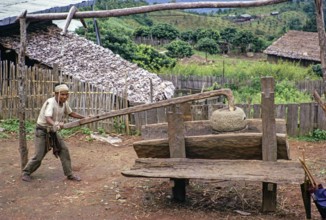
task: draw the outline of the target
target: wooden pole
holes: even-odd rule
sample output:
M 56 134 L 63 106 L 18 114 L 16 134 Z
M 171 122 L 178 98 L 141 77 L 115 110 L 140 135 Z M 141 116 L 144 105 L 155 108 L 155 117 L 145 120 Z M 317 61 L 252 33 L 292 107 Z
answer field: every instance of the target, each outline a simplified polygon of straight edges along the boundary
M 66 21 L 63 31 L 61 33 L 62 35 L 66 35 L 67 31 L 72 19 L 73 19 L 74 14 L 78 11 L 76 7 L 74 6 L 73 5 L 70 9 L 66 19 Z
M 322 102 L 324 101 L 321 100 L 321 98 L 316 90 L 315 90 L 313 94 L 313 96 L 316 101 L 323 110 L 326 115 L 326 104 Z
M 261 80 L 262 92 L 261 103 L 262 109 L 261 107 L 262 113 L 262 157 L 264 161 L 277 161 L 277 150 L 276 127 L 276 123 L 274 111 L 275 107 L 274 100 L 274 79 L 271 77 L 263 77 Z M 262 207 L 262 211 L 265 212 L 276 211 L 277 191 L 277 184 L 273 183 L 263 182 L 263 190 Z
M 19 16 L 20 26 L 20 44 L 19 58 L 18 73 L 18 82 L 19 86 L 18 90 L 19 94 L 19 150 L 21 158 L 21 169 L 23 169 L 27 163 L 28 161 L 28 153 L 26 137 L 25 119 L 26 115 L 25 111 L 26 95 L 25 89 L 26 85 L 26 70 L 25 63 L 26 41 L 26 17 L 27 11 L 25 11 Z
M 169 146 L 170 158 L 186 158 L 185 141 L 185 128 L 183 118 L 183 116 L 179 109 L 174 104 L 171 109 L 173 111 L 169 111 L 167 115 L 168 127 L 168 138 Z M 173 194 L 173 198 L 175 201 L 184 202 L 186 199 L 186 183 L 189 181 L 186 179 L 180 179 L 172 178 L 173 184 L 172 192 Z
M 156 108 L 165 107 L 170 105 L 179 104 L 196 100 L 203 99 L 220 95 L 225 95 L 228 100 L 229 109 L 233 112 L 235 108 L 234 105 L 234 98 L 231 89 L 221 89 L 219 90 L 209 91 L 207 92 L 179 97 L 165 100 L 154 103 L 145 104 L 132 107 L 118 110 L 82 119 L 71 122 L 64 125 L 64 128 L 70 128 L 75 127 L 94 122 L 110 118 L 112 117 L 144 111 Z
M 95 19 L 97 18 L 93 18 L 93 24 L 96 35 L 97 43 L 99 45 L 101 45 L 101 40 L 100 33 L 97 20 Z M 92 10 L 94 11 L 95 10 L 96 0 L 94 0 L 94 2 L 92 6 Z
M 201 8 L 234 8 L 241 7 L 239 8 L 256 7 L 275 4 L 289 1 L 287 0 L 261 0 L 257 1 L 235 1 L 215 2 L 192 2 L 174 3 L 170 3 L 160 4 L 130 8 L 119 9 L 98 11 L 92 11 L 76 12 L 74 16 L 75 19 L 86 18 L 93 18 L 116 17 L 137 14 L 166 10 L 186 9 Z M 44 20 L 63 20 L 67 17 L 67 13 L 46 13 L 42 14 L 28 14 L 26 18 L 31 21 Z
M 324 83 L 324 87 L 325 87 L 326 79 L 326 43 L 325 28 L 323 10 L 323 1 L 321 0 L 314 0 L 315 2 L 316 16 L 316 20 L 318 33 L 320 50 L 320 56 L 322 68 L 322 74 Z

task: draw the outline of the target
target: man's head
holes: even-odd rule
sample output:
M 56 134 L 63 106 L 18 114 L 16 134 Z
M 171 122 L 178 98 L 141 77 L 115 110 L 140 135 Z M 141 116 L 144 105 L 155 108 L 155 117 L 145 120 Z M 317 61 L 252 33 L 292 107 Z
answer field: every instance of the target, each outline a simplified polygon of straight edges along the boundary
M 60 83 L 56 84 L 54 89 L 56 100 L 60 103 L 65 103 L 69 97 L 69 89 L 67 85 L 63 83 Z

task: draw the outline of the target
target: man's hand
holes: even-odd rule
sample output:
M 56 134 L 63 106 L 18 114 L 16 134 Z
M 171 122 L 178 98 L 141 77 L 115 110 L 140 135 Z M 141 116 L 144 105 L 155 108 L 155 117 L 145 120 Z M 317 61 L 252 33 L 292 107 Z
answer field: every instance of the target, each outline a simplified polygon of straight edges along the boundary
M 58 122 L 56 121 L 53 126 L 52 129 L 53 132 L 57 132 L 58 131 L 62 128 L 63 128 L 64 123 L 62 122 Z

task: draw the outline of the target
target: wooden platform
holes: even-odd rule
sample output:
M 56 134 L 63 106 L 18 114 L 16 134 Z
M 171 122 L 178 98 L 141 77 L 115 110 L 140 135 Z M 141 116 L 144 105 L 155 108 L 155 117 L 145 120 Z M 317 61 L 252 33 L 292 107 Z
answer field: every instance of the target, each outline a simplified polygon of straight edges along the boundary
M 262 160 L 262 133 L 224 133 L 222 134 L 215 134 L 195 136 L 189 136 L 185 137 L 186 157 L 194 159 L 237 159 L 258 160 Z M 170 158 L 168 139 L 164 139 L 143 140 L 136 142 L 133 145 L 138 157 L 141 158 Z M 289 148 L 285 134 L 277 134 L 277 159 L 290 159 Z
M 162 159 L 142 158 L 136 160 L 135 164 L 131 169 L 122 172 L 123 175 L 129 177 L 140 177 L 163 178 L 209 179 L 233 180 L 238 181 L 257 181 L 277 183 L 300 184 L 304 182 L 304 171 L 298 161 L 280 161 L 275 162 L 252 160 L 237 160 L 236 162 L 233 160 L 210 160 L 198 159 L 176 158 Z

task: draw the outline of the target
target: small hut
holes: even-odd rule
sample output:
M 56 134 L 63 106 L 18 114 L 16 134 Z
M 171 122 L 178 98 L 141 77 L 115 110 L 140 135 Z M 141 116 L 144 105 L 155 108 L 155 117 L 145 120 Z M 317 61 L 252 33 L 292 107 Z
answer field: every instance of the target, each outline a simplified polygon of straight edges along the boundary
M 290 30 L 271 45 L 263 52 L 267 55 L 267 60 L 271 62 L 277 62 L 278 60 L 282 60 L 294 62 L 300 62 L 301 65 L 307 66 L 311 64 L 316 64 L 320 63 L 320 50 L 318 36 L 318 32 L 307 32 Z

